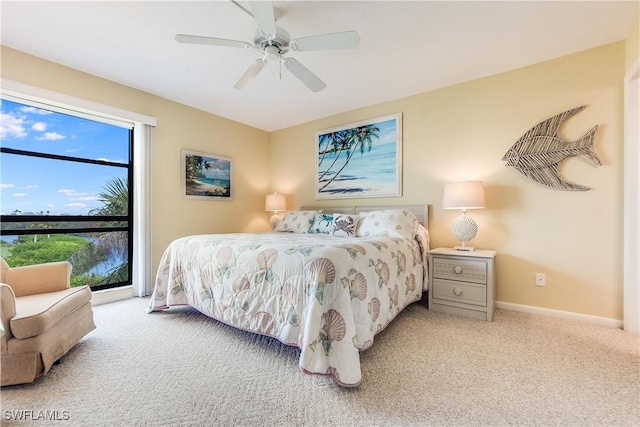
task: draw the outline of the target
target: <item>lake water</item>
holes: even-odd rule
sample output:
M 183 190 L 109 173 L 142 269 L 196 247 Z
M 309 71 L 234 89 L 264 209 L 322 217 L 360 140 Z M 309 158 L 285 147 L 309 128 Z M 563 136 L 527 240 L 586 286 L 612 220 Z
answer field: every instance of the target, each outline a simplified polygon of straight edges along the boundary
M 118 267 L 127 261 L 126 257 L 113 254 L 108 257 L 108 259 L 96 265 L 87 271 L 85 274 L 88 275 L 97 274 L 95 275 L 105 276 L 112 272 L 112 270 Z
M 97 264 L 86 272 L 85 274 L 88 275 L 94 274 L 102 276 L 106 276 L 115 268 L 126 262 L 126 256 L 120 256 L 116 254 L 111 254 L 108 259 Z M 8 243 L 13 244 L 18 240 L 18 236 L 12 235 L 1 236 L 1 239 Z M 82 237 L 89 241 L 95 242 L 96 238 L 86 237 Z

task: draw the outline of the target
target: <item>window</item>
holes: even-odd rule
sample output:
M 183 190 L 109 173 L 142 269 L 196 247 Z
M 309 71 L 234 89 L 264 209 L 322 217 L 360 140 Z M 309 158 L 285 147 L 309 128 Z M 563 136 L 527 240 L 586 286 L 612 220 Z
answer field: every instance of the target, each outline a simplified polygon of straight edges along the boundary
M 133 200 L 134 178 L 134 124 L 26 100 L 3 96 L 1 103 L 0 140 L 1 187 L 0 206 L 0 253 L 11 266 L 17 266 L 64 260 L 70 261 L 73 265 L 72 286 L 90 285 L 93 291 L 131 284 L 134 249 L 133 232 L 134 205 Z

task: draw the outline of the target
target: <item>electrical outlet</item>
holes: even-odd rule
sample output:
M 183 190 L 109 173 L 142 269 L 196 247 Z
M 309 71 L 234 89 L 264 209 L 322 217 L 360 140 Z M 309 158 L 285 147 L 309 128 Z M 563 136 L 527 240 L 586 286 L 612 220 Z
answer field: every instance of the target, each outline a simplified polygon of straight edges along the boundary
M 535 282 L 536 286 L 546 286 L 546 277 L 544 273 L 536 273 Z

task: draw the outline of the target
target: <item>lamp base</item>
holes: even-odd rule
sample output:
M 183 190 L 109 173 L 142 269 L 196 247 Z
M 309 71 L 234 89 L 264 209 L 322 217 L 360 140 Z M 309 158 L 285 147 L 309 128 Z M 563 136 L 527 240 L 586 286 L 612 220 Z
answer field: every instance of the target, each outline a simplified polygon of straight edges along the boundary
M 271 230 L 274 230 L 279 222 L 281 222 L 282 218 L 276 213 L 274 213 L 272 217 L 270 219 L 270 224 Z
M 453 247 L 455 250 L 462 251 L 474 251 L 473 247 L 466 246 L 466 243 L 473 239 L 475 237 L 478 228 L 476 222 L 469 216 L 467 216 L 464 210 L 463 214 L 457 217 L 452 224 L 451 228 L 454 235 L 458 241 L 462 243 L 462 245 Z

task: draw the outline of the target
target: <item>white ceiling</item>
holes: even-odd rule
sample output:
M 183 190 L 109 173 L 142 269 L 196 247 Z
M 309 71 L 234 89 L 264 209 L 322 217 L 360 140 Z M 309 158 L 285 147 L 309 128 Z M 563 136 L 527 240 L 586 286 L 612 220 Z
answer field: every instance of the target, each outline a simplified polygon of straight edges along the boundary
M 273 2 L 280 15 L 277 23 L 294 38 L 355 29 L 361 37 L 360 47 L 354 50 L 290 52 L 285 56 L 293 56 L 328 84 L 322 92 L 313 93 L 276 62 L 270 62 L 248 90 L 233 89 L 233 85 L 251 63 L 262 55 L 256 50 L 181 44 L 173 40 L 176 32 L 252 42 L 256 27 L 254 19 L 231 1 L 66 1 L 1 1 L 1 43 L 15 49 L 227 118 L 269 131 L 518 68 L 626 38 L 638 19 L 638 1 L 532 1 L 459 1 L 321 1 Z M 249 10 L 246 2 L 238 2 Z

